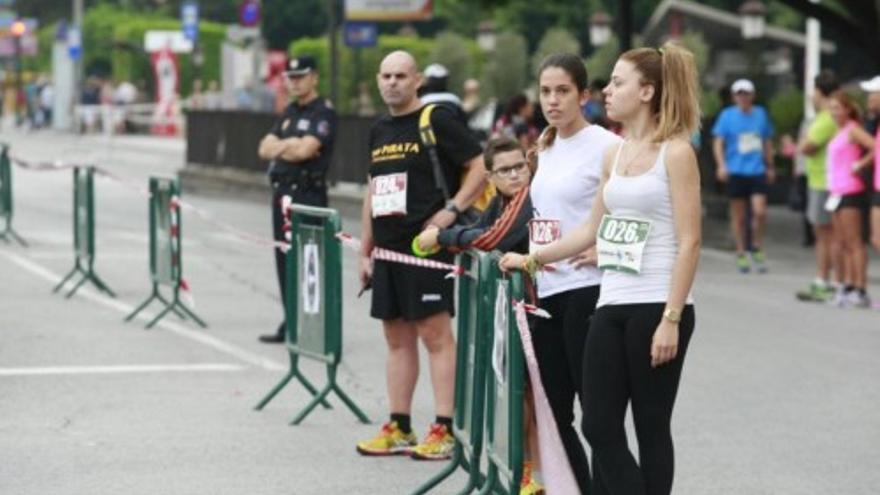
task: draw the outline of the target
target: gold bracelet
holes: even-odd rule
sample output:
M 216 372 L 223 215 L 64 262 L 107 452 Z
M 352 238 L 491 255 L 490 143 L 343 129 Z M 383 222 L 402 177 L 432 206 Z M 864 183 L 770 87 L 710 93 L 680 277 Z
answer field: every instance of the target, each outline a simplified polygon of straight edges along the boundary
M 541 265 L 533 254 L 529 254 L 531 255 L 527 255 L 521 267 L 523 271 L 529 275 L 530 277 L 534 278 L 536 273 L 539 269 Z

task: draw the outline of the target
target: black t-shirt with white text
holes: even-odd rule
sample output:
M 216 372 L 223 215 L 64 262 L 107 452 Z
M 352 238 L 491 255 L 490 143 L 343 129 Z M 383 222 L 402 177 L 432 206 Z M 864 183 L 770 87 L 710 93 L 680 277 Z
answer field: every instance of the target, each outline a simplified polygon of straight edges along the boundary
M 443 208 L 446 200 L 435 179 L 431 160 L 420 139 L 418 126 L 421 109 L 409 114 L 397 116 L 383 116 L 371 127 L 370 138 L 371 162 L 369 171 L 371 180 L 371 197 L 373 208 L 372 230 L 375 244 L 380 247 L 403 252 L 410 250 L 412 240 L 422 229 L 425 222 L 439 210 Z M 459 122 L 451 112 L 438 105 L 431 115 L 431 122 L 437 142 L 437 152 L 451 195 L 455 196 L 460 184 L 460 178 L 466 163 L 481 153 L 481 148 L 468 128 Z M 402 211 L 377 217 L 376 188 L 375 178 L 389 175 L 405 177 L 406 187 L 405 215 Z

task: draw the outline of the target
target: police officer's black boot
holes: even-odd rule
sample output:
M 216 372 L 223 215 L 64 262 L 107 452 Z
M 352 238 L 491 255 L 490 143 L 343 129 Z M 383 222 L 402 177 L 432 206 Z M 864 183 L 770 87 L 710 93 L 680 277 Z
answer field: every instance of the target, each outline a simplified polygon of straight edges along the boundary
M 285 343 L 285 323 L 283 320 L 274 334 L 265 334 L 259 336 L 259 341 L 265 343 Z

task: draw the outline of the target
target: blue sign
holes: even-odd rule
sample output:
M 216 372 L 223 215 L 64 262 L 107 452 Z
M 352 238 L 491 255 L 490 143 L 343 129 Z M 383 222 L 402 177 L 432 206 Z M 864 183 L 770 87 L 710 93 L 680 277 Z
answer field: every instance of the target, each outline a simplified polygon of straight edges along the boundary
M 185 38 L 194 43 L 198 42 L 199 26 L 199 6 L 196 0 L 191 0 L 184 2 L 181 6 L 181 18 L 182 32 Z
M 67 46 L 70 57 L 75 61 L 80 59 L 82 55 L 82 41 L 80 29 L 76 26 L 72 26 L 67 29 Z
M 344 25 L 344 41 L 347 46 L 354 48 L 363 48 L 376 46 L 378 37 L 378 27 L 376 22 L 346 22 Z
M 246 0 L 239 6 L 239 21 L 242 26 L 249 27 L 253 27 L 259 24 L 261 12 L 260 11 L 260 4 L 255 0 Z

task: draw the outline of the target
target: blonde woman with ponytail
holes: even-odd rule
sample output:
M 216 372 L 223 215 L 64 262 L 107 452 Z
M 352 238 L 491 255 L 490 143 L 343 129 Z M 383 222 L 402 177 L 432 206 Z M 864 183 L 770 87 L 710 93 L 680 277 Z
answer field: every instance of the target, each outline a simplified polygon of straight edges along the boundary
M 601 182 L 588 221 L 558 241 L 524 256 L 508 253 L 501 260 L 502 269 L 522 269 L 531 272 L 595 246 L 602 275 L 600 295 L 587 338 L 583 372 L 583 430 L 594 455 L 593 494 L 636 495 L 666 495 L 672 491 L 674 456 L 670 425 L 684 358 L 695 322 L 691 289 L 698 262 L 701 239 L 699 174 L 696 158 L 687 138 L 699 127 L 698 83 L 692 53 L 670 42 L 659 49 L 641 48 L 625 52 L 616 63 L 609 84 L 605 89 L 607 117 L 622 124 L 625 142 L 605 153 Z M 631 406 L 639 448 L 638 463 L 629 450 L 624 425 L 627 406 Z

